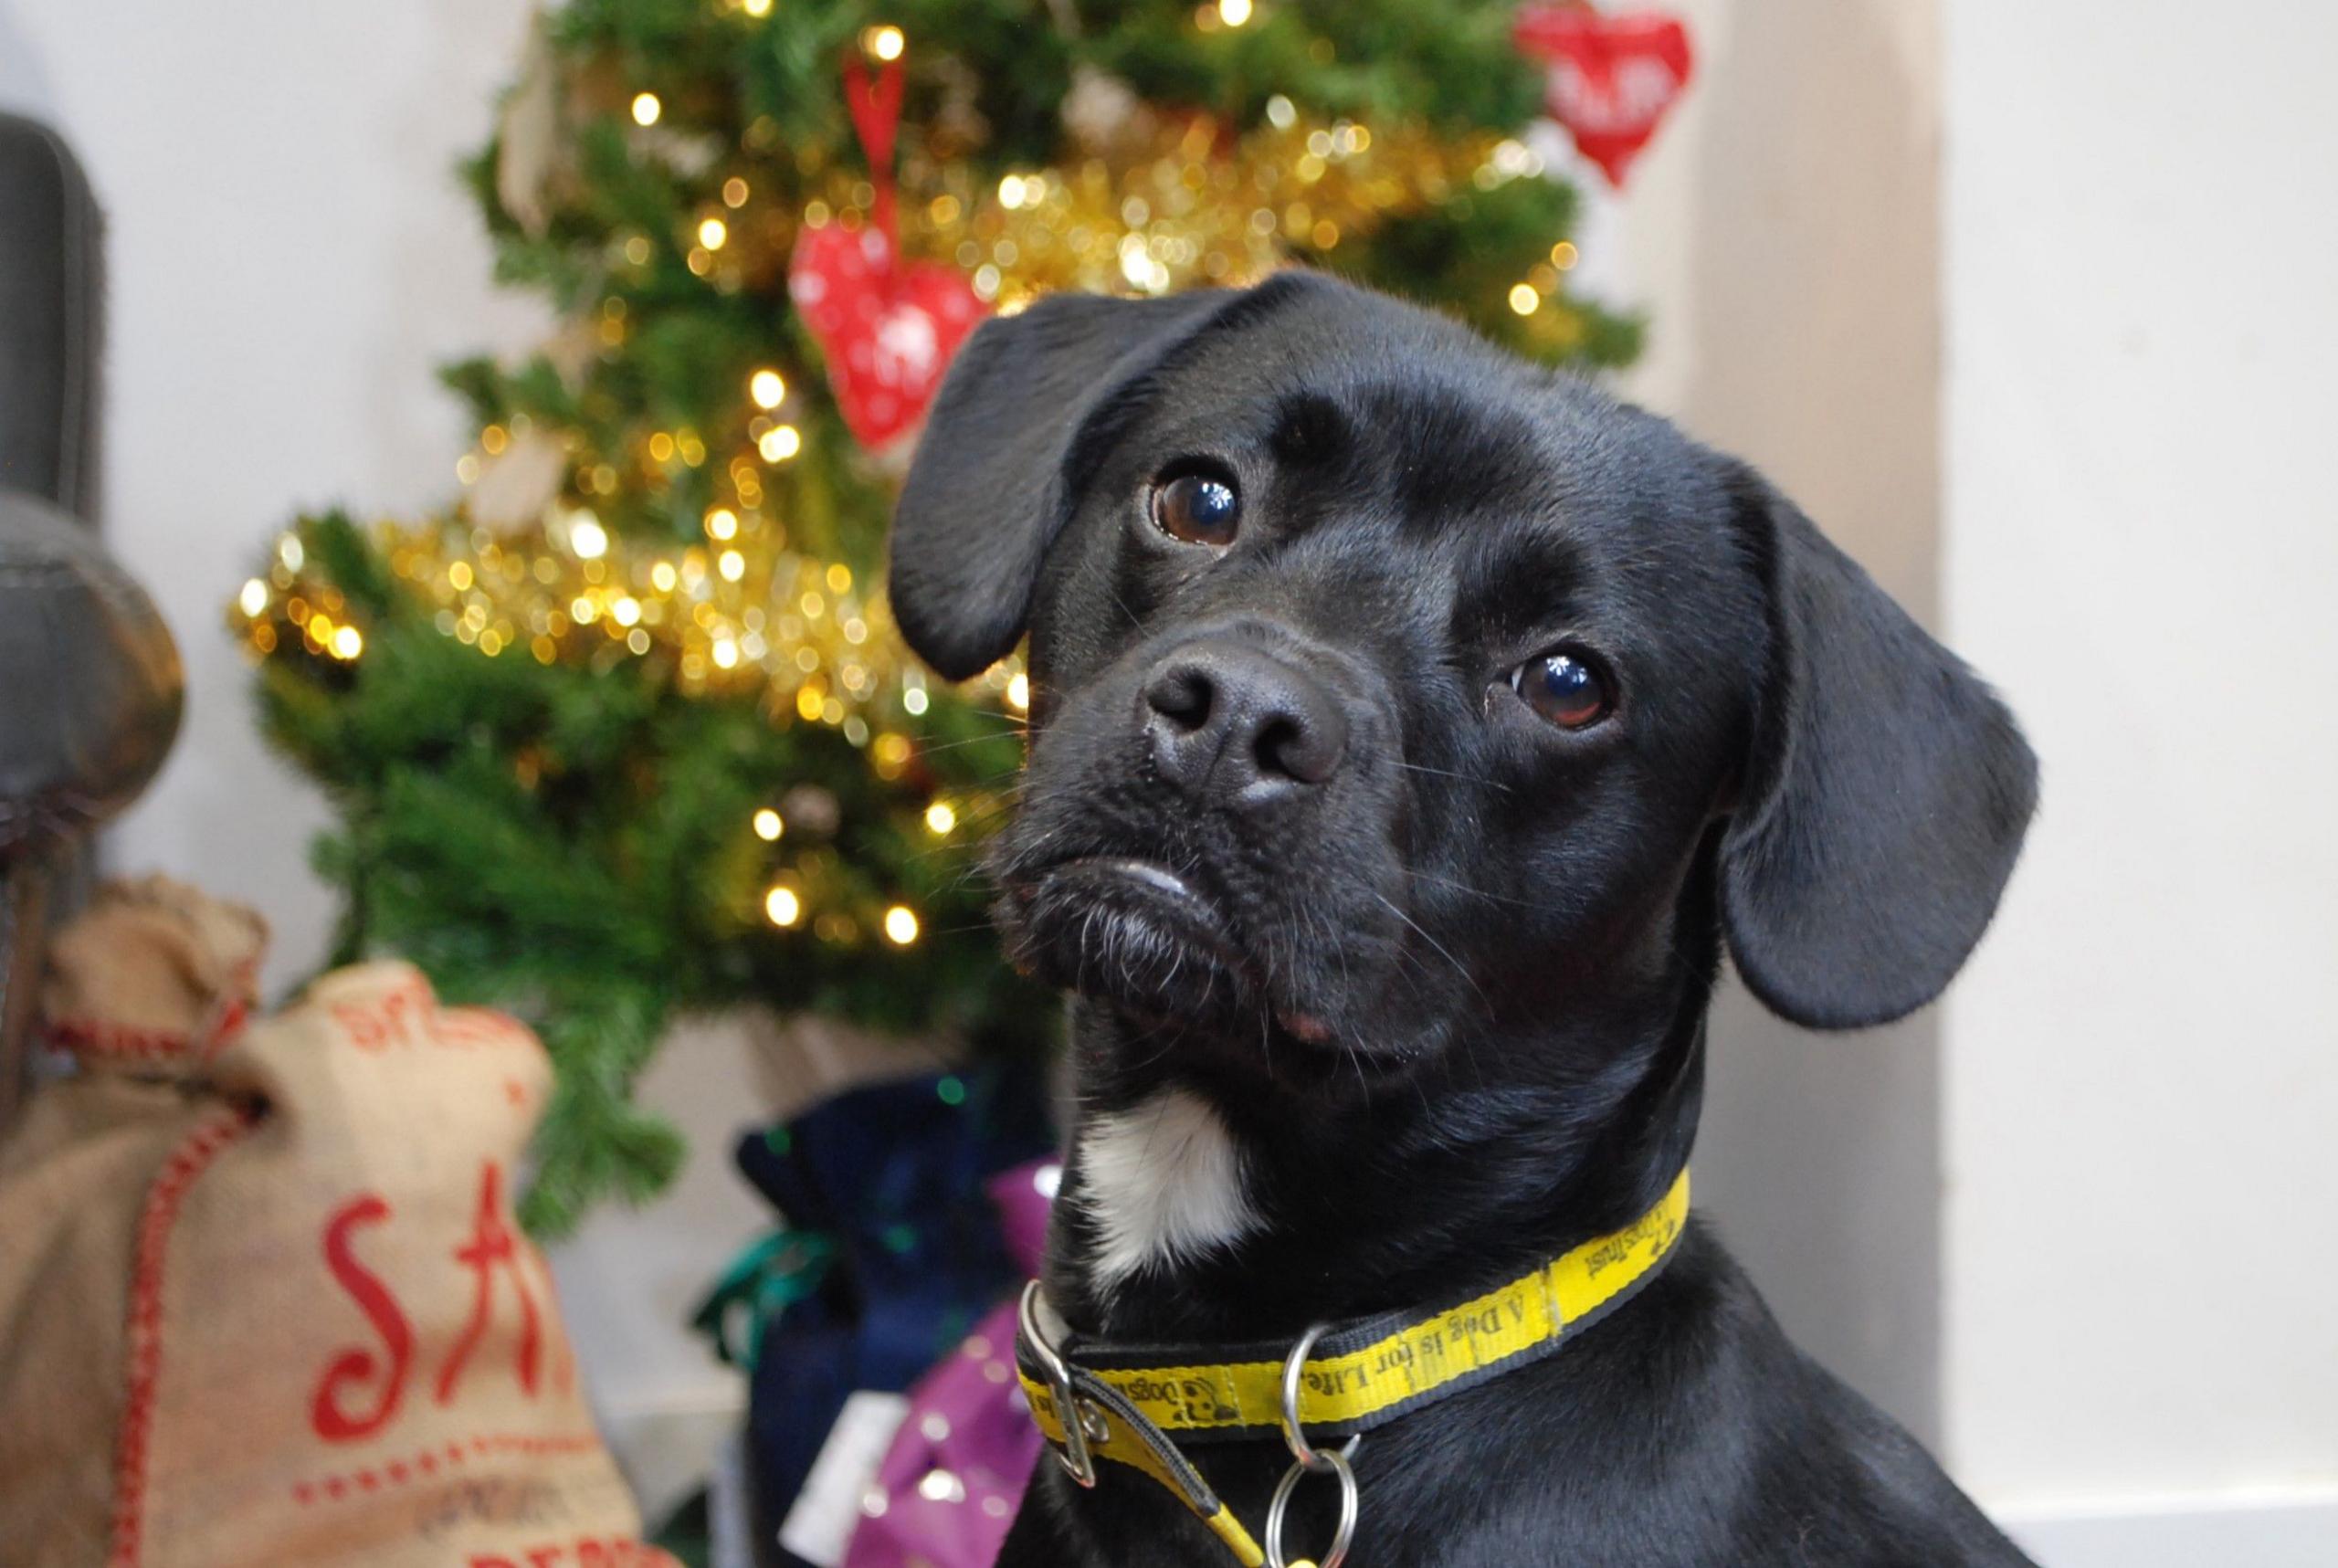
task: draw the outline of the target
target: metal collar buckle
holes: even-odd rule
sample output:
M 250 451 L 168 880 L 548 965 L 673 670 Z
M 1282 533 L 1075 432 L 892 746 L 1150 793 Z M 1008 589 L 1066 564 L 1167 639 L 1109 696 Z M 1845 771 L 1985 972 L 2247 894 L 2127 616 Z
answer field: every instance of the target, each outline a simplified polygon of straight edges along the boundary
M 1037 1279 L 1027 1282 L 1018 1305 L 1018 1333 L 1032 1351 L 1047 1377 L 1065 1436 L 1063 1445 L 1052 1451 L 1075 1483 L 1091 1489 L 1098 1482 L 1090 1444 L 1108 1442 L 1111 1430 L 1101 1413 L 1079 1399 L 1073 1386 L 1070 1367 L 1044 1332 L 1040 1324 L 1041 1286 Z

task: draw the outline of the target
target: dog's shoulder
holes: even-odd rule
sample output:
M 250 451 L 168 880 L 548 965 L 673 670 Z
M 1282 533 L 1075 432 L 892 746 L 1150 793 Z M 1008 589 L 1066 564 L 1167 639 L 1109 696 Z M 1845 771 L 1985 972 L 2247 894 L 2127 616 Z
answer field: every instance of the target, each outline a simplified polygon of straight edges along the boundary
M 1390 1562 L 1448 1563 L 1584 1560 L 1654 1568 L 1707 1568 L 1714 1563 L 1791 1562 L 1813 1568 L 1869 1568 L 1918 1563 L 1946 1568 L 2028 1568 L 2028 1560 L 1993 1527 L 1908 1433 L 1790 1343 L 1744 1272 L 1701 1222 L 1693 1222 L 1671 1266 L 1624 1310 L 1588 1329 L 1573 1347 L 1368 1439 L 1358 1468 Z

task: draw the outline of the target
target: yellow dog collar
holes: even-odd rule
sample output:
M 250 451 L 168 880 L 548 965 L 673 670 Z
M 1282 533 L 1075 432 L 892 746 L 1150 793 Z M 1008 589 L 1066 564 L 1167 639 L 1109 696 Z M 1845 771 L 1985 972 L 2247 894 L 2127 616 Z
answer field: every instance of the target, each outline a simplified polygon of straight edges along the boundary
M 1685 1169 L 1656 1205 L 1630 1226 L 1581 1245 L 1532 1272 L 1471 1300 L 1425 1313 L 1390 1313 L 1335 1325 L 1319 1331 L 1297 1371 L 1296 1426 L 1313 1436 L 1355 1435 L 1554 1352 L 1643 1287 L 1670 1258 L 1686 1221 L 1690 1184 Z M 1076 1477 L 1093 1484 L 1093 1458 L 1104 1458 L 1144 1473 L 1174 1492 L 1217 1534 L 1245 1568 L 1259 1568 L 1268 1557 L 1178 1450 L 1175 1440 L 1202 1441 L 1287 1433 L 1282 1400 L 1286 1361 L 1274 1347 L 1111 1347 L 1069 1338 L 1059 1350 L 1039 1325 L 1044 1308 L 1035 1285 L 1028 1292 L 1017 1349 L 1017 1371 L 1041 1431 Z M 1066 1430 L 1067 1405 L 1080 1429 Z

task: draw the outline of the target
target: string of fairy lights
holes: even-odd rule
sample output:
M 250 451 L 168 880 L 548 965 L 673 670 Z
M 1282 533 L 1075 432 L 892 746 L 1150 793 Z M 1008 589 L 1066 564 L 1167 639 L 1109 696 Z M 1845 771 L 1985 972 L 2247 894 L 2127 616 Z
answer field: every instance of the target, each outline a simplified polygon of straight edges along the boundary
M 686 694 L 754 695 L 773 722 L 827 725 L 866 753 L 879 778 L 900 780 L 916 755 L 910 729 L 933 700 L 923 672 L 902 650 L 881 596 L 844 564 L 793 547 L 774 474 L 802 458 L 808 438 L 797 399 L 813 369 L 775 356 L 746 375 L 724 429 L 644 428 L 614 453 L 521 417 L 485 426 L 456 466 L 463 499 L 426 522 L 376 524 L 373 534 L 395 574 L 428 612 L 437 631 L 489 657 L 608 669 L 630 659 Z M 1489 134 L 1444 139 L 1423 128 L 1317 120 L 1276 96 L 1260 125 L 1237 136 L 1206 116 L 1127 115 L 1107 151 L 990 179 L 910 138 L 901 157 L 900 218 L 904 256 L 954 264 L 989 310 L 1008 315 L 1059 290 L 1160 294 L 1199 284 L 1246 285 L 1270 274 L 1297 250 L 1319 257 L 1452 195 L 1542 174 L 1539 155 L 1517 140 Z M 869 224 L 877 195 L 865 169 L 799 167 L 765 120 L 753 121 L 703 181 L 707 195 L 674 236 L 619 235 L 607 259 L 613 279 L 645 273 L 666 245 L 711 289 L 784 296 L 786 259 L 804 228 Z M 236 598 L 233 622 L 254 658 L 299 657 L 355 666 L 367 651 L 361 620 L 290 531 Z M 789 832 L 784 801 L 758 808 L 742 829 L 772 847 L 774 871 L 761 910 L 771 927 L 855 942 L 871 927 L 897 947 L 916 942 L 922 926 L 908 902 L 823 909 L 817 857 L 780 858 Z M 636 538 L 606 522 L 604 509 L 629 486 L 655 493 L 711 467 L 713 495 L 694 542 Z M 1585 323 L 1560 294 L 1575 247 L 1562 240 L 1507 295 L 1531 336 L 1556 353 L 1580 342 Z M 621 350 L 634 328 L 622 291 L 613 289 L 577 332 L 596 353 Z M 1012 659 L 970 682 L 969 694 L 1018 717 L 1028 707 L 1028 679 Z M 922 807 L 923 831 L 944 840 L 997 807 L 995 799 L 933 799 Z M 1251 18 L 1249 0 L 1215 0 L 1195 12 L 1197 27 L 1240 27 Z M 858 40 L 871 61 L 899 60 L 909 45 L 900 27 L 879 24 Z M 644 89 L 620 100 L 634 126 L 648 133 L 668 119 L 659 96 Z M 769 15 L 772 0 L 719 0 L 753 19 Z M 500 516 L 516 487 L 524 516 Z

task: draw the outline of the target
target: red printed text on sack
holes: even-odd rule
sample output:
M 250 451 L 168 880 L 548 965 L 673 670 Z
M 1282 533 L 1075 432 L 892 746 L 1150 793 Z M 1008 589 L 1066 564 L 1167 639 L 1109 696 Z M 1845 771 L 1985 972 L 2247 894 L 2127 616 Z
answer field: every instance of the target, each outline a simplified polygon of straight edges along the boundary
M 378 1194 L 362 1193 L 335 1208 L 323 1228 L 321 1245 L 325 1268 L 365 1319 L 373 1342 L 341 1348 L 332 1354 L 314 1383 L 310 1409 L 312 1430 L 328 1441 L 349 1442 L 372 1437 L 397 1416 L 415 1372 L 416 1337 L 411 1318 L 394 1284 L 356 1258 L 358 1233 L 395 1223 L 391 1205 Z M 502 1199 L 502 1171 L 497 1161 L 481 1163 L 476 1205 L 469 1232 L 446 1255 L 455 1278 L 468 1281 L 469 1304 L 461 1331 L 432 1374 L 431 1395 L 437 1405 L 450 1405 L 477 1369 L 471 1364 L 490 1327 L 508 1313 L 516 1314 L 518 1331 L 511 1372 L 521 1394 L 533 1399 L 544 1383 L 545 1321 L 526 1266 L 533 1252 L 507 1223 Z M 557 1380 L 563 1394 L 570 1387 L 573 1367 L 562 1357 Z
M 534 1045 L 534 1037 L 514 1019 L 492 1010 L 471 1008 L 440 1009 L 427 982 L 417 973 L 374 996 L 332 1004 L 330 1010 L 342 1035 L 361 1050 L 373 1054 L 416 1047 L 469 1049 L 500 1046 Z

